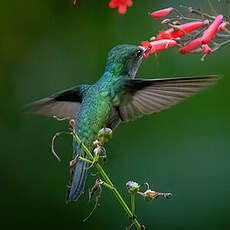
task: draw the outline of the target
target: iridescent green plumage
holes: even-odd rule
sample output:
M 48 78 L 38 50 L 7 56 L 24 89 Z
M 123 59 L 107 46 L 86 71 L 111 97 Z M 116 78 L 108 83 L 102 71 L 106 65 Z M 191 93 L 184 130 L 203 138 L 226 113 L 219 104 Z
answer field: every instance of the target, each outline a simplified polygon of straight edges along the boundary
M 56 117 L 60 118 L 75 119 L 76 131 L 81 140 L 91 152 L 94 149 L 93 142 L 97 139 L 99 130 L 105 127 L 113 129 L 118 126 L 120 122 L 125 122 L 133 120 L 146 114 L 151 114 L 168 108 L 174 105 L 213 83 L 217 78 L 214 76 L 206 76 L 186 78 L 152 79 L 134 79 L 139 66 L 143 58 L 145 51 L 145 47 L 138 47 L 130 45 L 120 45 L 115 47 L 110 51 L 105 71 L 101 78 L 93 85 L 81 85 L 61 92 L 48 98 L 43 99 L 28 106 L 27 111 Z M 78 161 L 72 175 L 71 176 L 67 199 L 69 201 L 77 201 L 83 192 L 87 175 L 88 167 L 86 161 Z M 86 157 L 81 149 L 79 143 L 73 142 L 73 159 L 78 155 Z
M 89 88 L 82 101 L 80 110 L 76 119 L 76 131 L 81 140 L 88 148 L 91 152 L 93 149 L 93 143 L 98 137 L 98 132 L 104 127 L 115 128 L 120 122 L 119 114 L 115 107 L 120 104 L 121 96 L 123 95 L 122 90 L 126 90 L 121 87 L 123 84 L 124 78 L 129 78 L 134 77 L 141 60 L 140 58 L 144 53 L 143 49 L 135 46 L 130 46 L 126 45 L 117 47 L 110 52 L 105 72 L 98 82 Z M 84 191 L 85 182 L 87 174 L 87 162 L 80 161 L 76 166 L 68 196 L 68 201 L 76 201 Z M 74 156 L 79 155 L 86 157 L 78 143 L 74 142 Z M 140 51 L 140 55 L 132 57 L 138 50 Z

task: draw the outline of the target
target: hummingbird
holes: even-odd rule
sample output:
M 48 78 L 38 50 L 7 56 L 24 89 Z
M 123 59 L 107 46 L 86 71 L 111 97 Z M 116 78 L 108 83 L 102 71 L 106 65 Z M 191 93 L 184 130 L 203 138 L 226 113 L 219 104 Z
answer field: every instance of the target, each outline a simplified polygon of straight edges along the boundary
M 144 79 L 135 79 L 136 74 L 146 52 L 146 48 L 142 46 L 128 45 L 118 45 L 111 49 L 108 55 L 107 62 L 104 73 L 96 83 L 91 85 L 87 84 L 78 85 L 66 90 L 57 93 L 49 97 L 37 101 L 27 106 L 26 111 L 32 113 L 40 114 L 58 118 L 74 119 L 76 132 L 81 140 L 91 152 L 94 148 L 93 142 L 97 139 L 98 133 L 101 129 L 106 127 L 113 130 L 121 123 L 131 121 L 141 117 L 146 114 L 151 114 L 159 112 L 168 108 L 191 96 L 214 83 L 218 78 L 215 76 L 207 76 L 174 78 Z M 70 182 L 67 194 L 67 202 L 77 201 L 83 193 L 89 168 L 86 161 L 78 161 L 70 178 Z M 73 144 L 73 160 L 77 156 L 86 157 L 80 145 L 74 139 Z

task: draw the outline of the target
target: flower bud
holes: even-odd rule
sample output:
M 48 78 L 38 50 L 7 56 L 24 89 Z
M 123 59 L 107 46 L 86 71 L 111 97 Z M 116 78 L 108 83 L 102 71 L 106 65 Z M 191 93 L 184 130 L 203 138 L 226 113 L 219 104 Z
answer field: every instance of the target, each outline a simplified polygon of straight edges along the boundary
M 211 41 L 215 34 L 218 28 L 221 24 L 223 19 L 223 15 L 218 15 L 220 16 L 217 16 L 215 20 L 213 22 L 208 28 L 209 29 L 205 30 L 201 39 L 202 44 L 207 44 Z
M 189 53 L 193 50 L 199 45 L 201 44 L 201 38 L 198 38 L 194 40 L 189 43 L 185 46 L 179 49 L 179 51 L 182 55 L 183 54 Z
M 152 18 L 160 18 L 165 16 L 171 12 L 174 8 L 170 7 L 170 8 L 163 9 L 161 10 L 155 11 L 151 14 L 152 16 Z
M 94 154 L 97 155 L 99 155 L 103 150 L 101 146 L 97 146 L 94 150 Z
M 128 181 L 126 184 L 127 189 L 132 192 L 137 192 L 138 191 L 140 187 L 139 184 L 133 181 Z
M 99 142 L 100 140 L 103 144 L 104 143 L 108 142 L 112 135 L 112 130 L 109 128 L 102 128 L 98 133 Z
M 101 146 L 102 145 L 100 141 L 99 140 L 95 140 L 93 143 L 94 146 Z
M 203 21 L 203 24 L 204 26 L 209 25 L 209 20 L 207 19 Z
M 225 28 L 227 24 L 226 20 L 225 22 L 221 23 L 219 27 L 218 28 L 219 31 L 221 31 L 225 30 Z
M 213 51 L 212 50 L 207 44 L 203 44 L 205 45 L 202 45 L 202 49 L 204 53 L 209 54 Z

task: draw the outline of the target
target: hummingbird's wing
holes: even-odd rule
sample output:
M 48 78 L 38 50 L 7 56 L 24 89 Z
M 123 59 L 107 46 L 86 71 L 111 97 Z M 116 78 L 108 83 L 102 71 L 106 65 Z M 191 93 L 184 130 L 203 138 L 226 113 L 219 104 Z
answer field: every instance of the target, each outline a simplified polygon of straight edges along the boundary
M 90 87 L 92 85 L 80 85 L 60 92 L 51 96 L 34 102 L 28 105 L 24 108 L 25 112 L 29 113 L 33 113 L 53 117 L 59 119 L 75 119 L 77 113 L 79 112 L 82 99 L 84 95 Z
M 127 99 L 122 102 L 119 107 L 119 114 L 122 121 L 128 121 L 133 120 L 146 114 L 151 114 L 168 108 L 193 95 L 197 92 L 207 87 L 215 82 L 218 78 L 215 76 L 203 76 L 199 77 L 179 78 L 157 79 L 127 79 L 125 82 L 125 86 L 127 93 L 126 97 Z

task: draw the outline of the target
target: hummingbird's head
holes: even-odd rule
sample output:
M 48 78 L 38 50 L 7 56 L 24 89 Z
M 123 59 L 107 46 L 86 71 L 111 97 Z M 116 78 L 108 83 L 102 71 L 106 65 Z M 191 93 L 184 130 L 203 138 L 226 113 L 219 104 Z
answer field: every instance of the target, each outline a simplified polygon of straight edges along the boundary
M 118 45 L 113 48 L 109 53 L 106 67 L 106 71 L 113 73 L 113 75 L 118 76 L 122 76 L 120 75 L 126 76 L 129 78 L 134 78 L 139 67 L 141 63 L 146 50 L 146 48 L 144 47 L 139 46 L 139 47 L 132 45 Z

